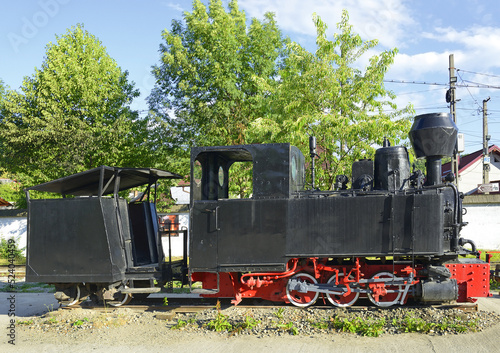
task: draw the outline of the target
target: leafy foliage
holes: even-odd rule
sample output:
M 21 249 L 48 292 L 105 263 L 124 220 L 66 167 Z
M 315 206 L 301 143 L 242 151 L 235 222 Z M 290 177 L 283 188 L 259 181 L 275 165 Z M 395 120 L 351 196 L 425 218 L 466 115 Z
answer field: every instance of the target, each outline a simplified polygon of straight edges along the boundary
M 359 69 L 361 59 L 377 45 L 377 40 L 363 42 L 358 34 L 354 33 L 348 21 L 348 14 L 345 10 L 337 27 L 339 31 L 331 42 L 326 35 L 327 26 L 318 16 L 314 15 L 314 21 L 317 31 L 317 51 L 313 54 L 293 42 L 288 44 L 285 58 L 278 75 L 280 79 L 278 85 L 268 85 L 263 81 L 259 81 L 265 90 L 271 92 L 266 115 L 252 123 L 253 140 L 271 140 L 275 142 L 290 142 L 300 148 L 308 156 L 307 134 L 316 136 L 320 153 L 319 163 L 322 167 L 317 173 L 317 185 L 324 189 L 329 189 L 333 186 L 335 175 L 342 174 L 350 175 L 351 163 L 357 159 L 373 157 L 375 143 L 381 145 L 385 136 L 397 143 L 404 139 L 411 124 L 408 118 L 412 110 L 411 105 L 399 111 L 392 101 L 395 97 L 392 92 L 385 90 L 383 82 L 384 75 L 393 61 L 398 49 L 385 51 L 371 57 L 364 71 Z
M 207 8 L 200 0 L 194 0 L 193 5 L 193 13 L 184 13 L 184 21 L 173 21 L 171 31 L 165 30 L 163 36 L 165 43 L 160 46 L 161 63 L 154 67 L 153 71 L 157 84 L 149 98 L 150 106 L 159 125 L 170 132 L 170 136 L 164 136 L 173 145 L 179 145 L 184 148 L 197 145 L 227 145 L 247 143 L 247 128 L 252 121 L 259 117 L 263 108 L 263 99 L 267 93 L 257 82 L 257 78 L 271 85 L 277 74 L 276 63 L 284 44 L 272 13 L 267 13 L 263 22 L 253 19 L 249 27 L 244 12 L 240 11 L 236 0 L 230 1 L 226 13 L 221 0 L 211 0 Z
M 0 197 L 1 197 L 5 200 L 12 203 L 17 203 L 19 200 L 19 196 L 22 192 L 20 184 L 16 182 L 11 182 L 7 183 L 0 183 Z
M 3 105 L 4 97 L 6 93 L 6 87 L 2 79 L 0 79 L 0 118 L 2 117 Z
M 121 70 L 98 39 L 79 26 L 73 27 L 57 39 L 57 43 L 49 43 L 46 48 L 46 57 L 40 69 L 35 68 L 35 73 L 30 77 L 25 77 L 20 92 L 8 90 L 4 104 L 4 115 L 0 121 L 0 135 L 1 165 L 24 181 L 25 185 L 35 184 L 102 165 L 136 166 L 143 163 L 144 158 L 151 158 L 143 143 L 147 138 L 147 121 L 138 119 L 137 113 L 132 111 L 129 105 L 139 93 L 128 80 L 128 72 Z
M 0 258 L 5 259 L 12 259 L 17 262 L 25 259 L 23 252 L 26 248 L 20 248 L 19 241 L 12 238 L 8 239 L 8 240 L 4 238 L 0 238 Z

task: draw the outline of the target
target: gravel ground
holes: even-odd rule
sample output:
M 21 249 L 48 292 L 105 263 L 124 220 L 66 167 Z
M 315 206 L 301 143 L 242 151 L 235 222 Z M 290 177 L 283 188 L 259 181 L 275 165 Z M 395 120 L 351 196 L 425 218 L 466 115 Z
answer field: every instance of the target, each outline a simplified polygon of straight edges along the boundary
M 125 308 L 100 310 L 84 309 L 63 310 L 47 304 L 53 294 L 17 294 L 19 311 L 27 299 L 32 304 L 29 315 L 18 315 L 16 326 L 16 346 L 7 345 L 4 339 L 0 342 L 0 352 L 58 352 L 67 350 L 73 352 L 156 352 L 160 351 L 171 352 L 199 351 L 210 352 L 255 352 L 256 347 L 277 353 L 292 352 L 331 352 L 341 348 L 343 352 L 423 352 L 427 351 L 446 352 L 472 349 L 477 352 L 493 352 L 500 344 L 500 297 L 481 299 L 478 312 L 429 307 L 416 309 L 398 307 L 387 309 L 379 309 L 375 307 L 354 307 L 346 309 L 332 308 L 317 308 L 299 309 L 291 306 L 262 308 L 235 307 L 231 306 L 220 310 L 214 307 L 195 313 L 178 314 L 169 318 L 166 311 L 144 312 Z M 39 304 L 34 297 L 42 299 Z
M 500 322 L 500 315 L 484 311 L 474 312 L 466 312 L 456 309 L 421 308 L 417 309 L 405 308 L 383 309 L 373 308 L 328 309 L 320 308 L 299 309 L 291 307 L 249 308 L 230 307 L 223 310 L 211 308 L 196 313 L 178 314 L 171 318 L 164 312 L 141 312 L 127 308 L 99 311 L 88 309 L 58 310 L 50 311 L 44 315 L 24 318 L 18 321 L 19 335 L 24 342 L 45 342 L 50 335 L 60 340 L 61 336 L 69 342 L 81 341 L 86 342 L 91 336 L 103 337 L 112 332 L 142 332 L 143 338 L 162 336 L 171 340 L 180 339 L 187 334 L 192 334 L 210 337 L 216 336 L 229 338 L 244 335 L 262 338 L 266 337 L 289 336 L 314 337 L 321 336 L 366 336 L 375 337 L 387 335 L 397 335 L 413 332 L 429 335 L 456 335 L 481 331 Z

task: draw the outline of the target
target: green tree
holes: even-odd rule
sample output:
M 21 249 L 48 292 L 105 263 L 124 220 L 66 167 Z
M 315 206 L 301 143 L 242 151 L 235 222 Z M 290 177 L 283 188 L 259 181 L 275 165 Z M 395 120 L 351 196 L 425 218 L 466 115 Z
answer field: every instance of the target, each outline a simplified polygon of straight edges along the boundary
M 1 78 L 0 81 L 0 108 L 2 105 L 1 106 L 6 90 L 6 89 L 4 81 Z
M 128 71 L 122 71 L 115 61 L 107 53 L 105 48 L 97 38 L 85 30 L 81 24 L 68 30 L 64 35 L 56 37 L 57 42 L 47 44 L 45 58 L 40 69 L 35 68 L 35 73 L 30 77 L 25 77 L 20 92 L 8 90 L 4 103 L 4 115 L 0 121 L 0 137 L 1 165 L 20 179 L 27 185 L 35 184 L 105 164 L 123 166 L 136 166 L 149 157 L 146 148 L 147 121 L 139 119 L 137 113 L 130 109 L 131 101 L 140 94 L 128 79 Z
M 180 146 L 186 151 L 188 147 L 195 145 L 226 145 L 247 143 L 247 128 L 252 121 L 261 116 L 264 98 L 268 94 L 257 82 L 256 77 L 271 85 L 277 75 L 277 60 L 283 48 L 284 42 L 272 14 L 267 12 L 263 21 L 253 19 L 248 27 L 245 13 L 239 10 L 236 0 L 229 1 L 227 13 L 221 0 L 211 0 L 208 8 L 198 0 L 194 0 L 192 13 L 184 13 L 184 22 L 173 20 L 171 29 L 163 32 L 164 44 L 160 45 L 161 63 L 152 69 L 157 83 L 149 98 L 150 106 L 163 131 L 168 130 L 170 135 L 165 137 L 171 144 Z
M 333 41 L 327 39 L 326 32 L 327 26 L 317 15 L 313 17 L 317 32 L 317 49 L 314 55 L 295 43 L 288 43 L 288 51 L 279 74 L 279 85 L 270 85 L 261 80 L 261 88 L 271 92 L 266 115 L 254 121 L 250 130 L 254 140 L 271 140 L 275 142 L 290 142 L 299 147 L 308 155 L 308 135 L 316 136 L 320 153 L 316 175 L 317 179 L 316 185 L 323 189 L 331 189 L 337 174 L 351 174 L 350 167 L 353 161 L 362 158 L 371 158 L 375 150 L 374 144 L 381 145 L 384 137 L 388 137 L 395 143 L 400 143 L 406 136 L 411 124 L 409 117 L 412 112 L 411 105 L 399 110 L 393 102 L 395 95 L 384 88 L 383 78 L 388 68 L 393 62 L 397 49 L 387 50 L 371 57 L 368 64 L 363 71 L 359 69 L 361 56 L 377 45 L 377 40 L 364 41 L 352 31 L 352 27 L 348 22 L 348 13 L 344 11 Z
M 6 94 L 6 88 L 5 84 L 1 78 L 0 81 L 0 120 L 2 119 L 3 115 L 4 108 L 3 107 L 4 98 Z M 1 171 L 1 164 L 0 166 L 0 173 Z

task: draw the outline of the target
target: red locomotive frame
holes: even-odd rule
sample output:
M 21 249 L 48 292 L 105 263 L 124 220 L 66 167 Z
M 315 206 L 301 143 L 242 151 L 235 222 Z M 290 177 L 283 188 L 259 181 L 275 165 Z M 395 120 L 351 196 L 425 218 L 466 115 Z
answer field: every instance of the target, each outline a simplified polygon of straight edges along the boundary
M 217 292 L 212 294 L 203 293 L 201 297 L 233 298 L 232 303 L 238 305 L 243 299 L 258 298 L 275 302 L 291 303 L 300 307 L 306 307 L 315 303 L 322 294 L 323 303 L 330 302 L 333 306 L 343 307 L 354 305 L 360 296 L 367 297 L 377 306 L 386 307 L 398 304 L 404 305 L 412 295 L 416 285 L 426 278 L 418 274 L 424 267 L 418 265 L 414 267 L 402 264 L 369 264 L 361 258 L 356 258 L 353 265 L 326 265 L 327 259 L 310 258 L 300 260 L 295 258 L 289 261 L 287 271 L 279 273 L 221 273 L 197 272 L 192 274 L 191 278 L 193 282 L 201 282 L 203 290 L 213 290 Z M 445 265 L 451 273 L 451 279 L 456 281 L 458 288 L 457 302 L 475 302 L 475 297 L 484 297 L 491 296 L 489 289 L 489 275 L 490 267 L 489 263 L 450 263 Z M 321 293 L 321 289 L 304 292 L 289 289 L 289 282 L 294 279 L 311 284 L 334 284 L 334 288 L 343 289 L 336 294 L 326 292 Z

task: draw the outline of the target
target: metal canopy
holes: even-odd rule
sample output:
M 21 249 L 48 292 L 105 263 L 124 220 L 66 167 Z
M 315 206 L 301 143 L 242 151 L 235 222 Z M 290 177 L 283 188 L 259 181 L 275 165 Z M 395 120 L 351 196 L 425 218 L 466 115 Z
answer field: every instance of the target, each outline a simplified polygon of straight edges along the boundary
M 147 184 L 151 185 L 159 179 L 182 179 L 181 175 L 162 170 L 150 168 L 121 168 L 115 167 L 101 166 L 96 168 L 34 186 L 26 189 L 27 192 L 32 190 L 56 193 L 64 195 L 85 196 L 100 196 L 135 187 Z

